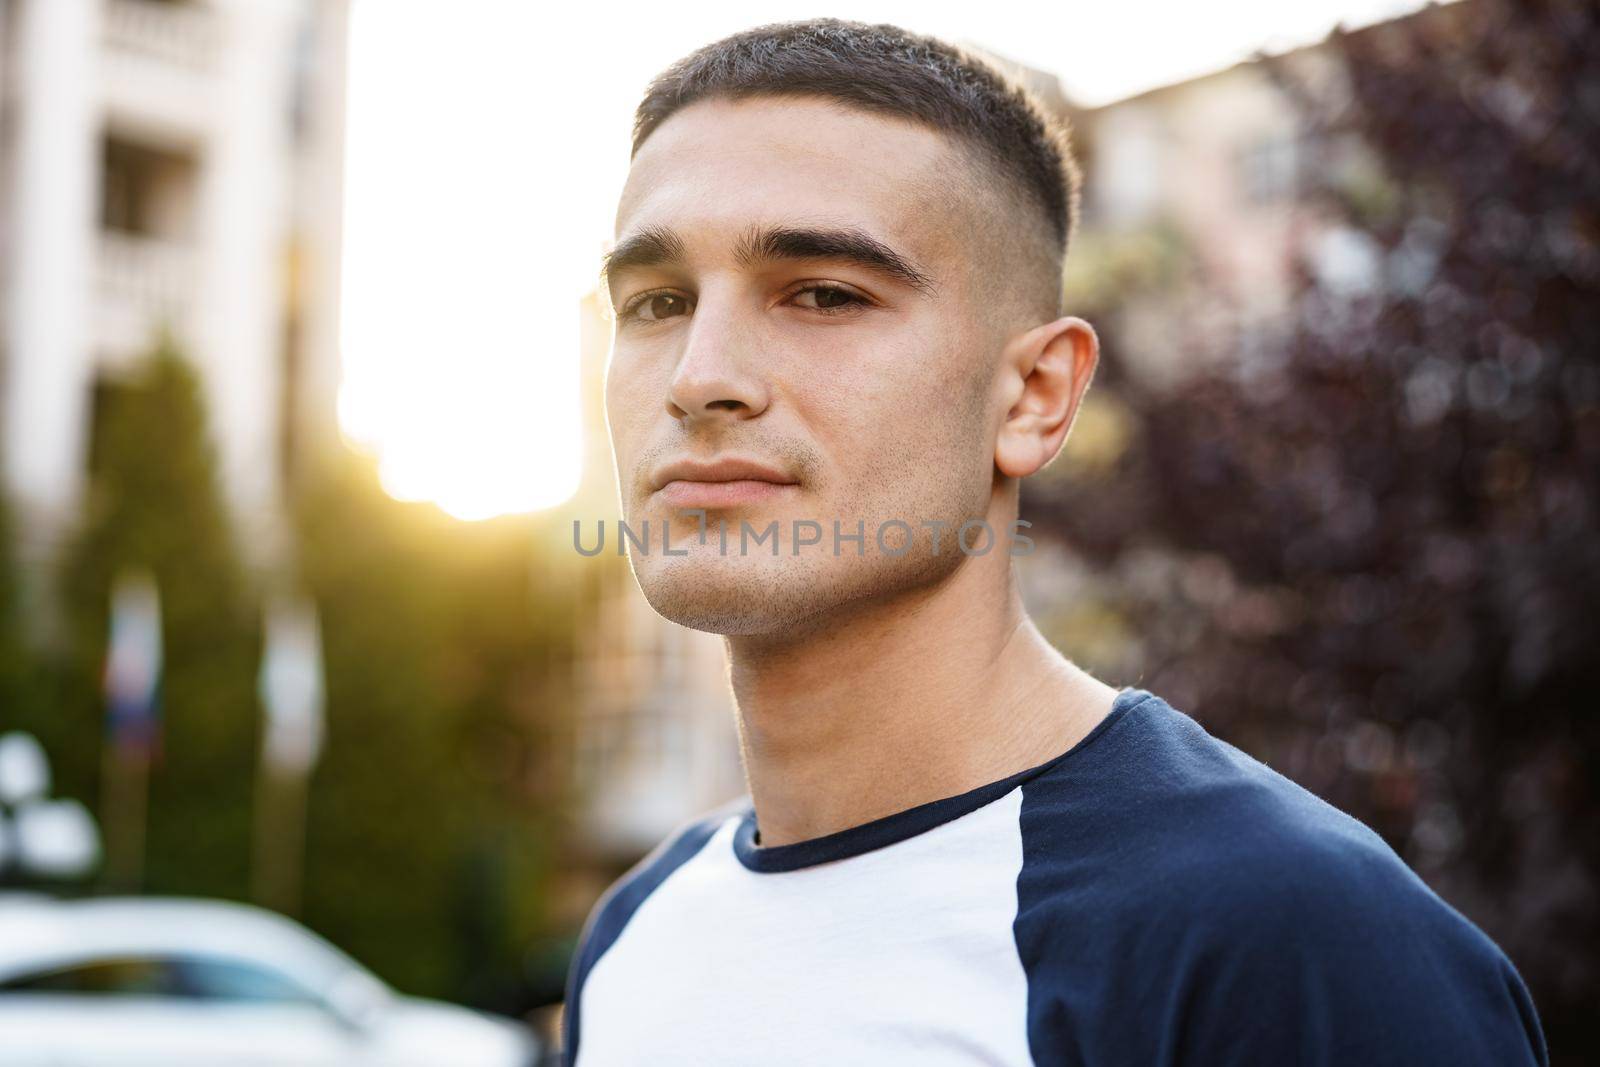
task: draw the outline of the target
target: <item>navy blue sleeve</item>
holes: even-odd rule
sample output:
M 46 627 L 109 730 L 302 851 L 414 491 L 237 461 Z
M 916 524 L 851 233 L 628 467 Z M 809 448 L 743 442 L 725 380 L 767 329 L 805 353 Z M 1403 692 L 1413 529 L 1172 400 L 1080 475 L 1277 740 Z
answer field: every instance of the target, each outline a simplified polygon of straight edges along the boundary
M 1431 890 L 1373 830 L 1201 728 L 1154 695 L 1145 694 L 1087 760 L 1025 785 L 1021 817 L 1024 851 L 1014 931 L 1028 983 L 1028 1035 L 1036 1062 L 1068 1067 L 1145 1063 L 1176 1067 L 1295 1064 L 1300 1067 L 1549 1066 L 1548 1051 L 1532 999 L 1510 960 L 1485 934 Z
M 1367 843 L 1337 849 L 1331 842 L 1297 842 L 1277 855 L 1254 853 L 1212 880 L 1196 915 L 1198 929 L 1181 955 L 1182 985 L 1168 1001 L 1179 1063 L 1212 1066 L 1240 1064 L 1361 1065 L 1365 1067 L 1436 1064 L 1454 1067 L 1532 1065 L 1548 1067 L 1548 1050 L 1529 992 L 1509 959 L 1485 934 L 1436 895 L 1373 833 Z

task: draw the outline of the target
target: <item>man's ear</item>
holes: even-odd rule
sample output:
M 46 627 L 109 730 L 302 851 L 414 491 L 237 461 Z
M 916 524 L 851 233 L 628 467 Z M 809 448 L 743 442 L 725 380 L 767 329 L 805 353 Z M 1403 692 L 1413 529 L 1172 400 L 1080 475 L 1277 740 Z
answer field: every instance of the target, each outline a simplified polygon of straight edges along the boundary
M 1098 363 L 1098 336 L 1086 321 L 1069 315 L 1033 329 L 1013 339 L 1006 347 L 1001 371 L 1010 391 L 1011 406 L 996 440 L 996 466 L 1006 477 L 1023 478 L 1046 466 L 1061 449 Z

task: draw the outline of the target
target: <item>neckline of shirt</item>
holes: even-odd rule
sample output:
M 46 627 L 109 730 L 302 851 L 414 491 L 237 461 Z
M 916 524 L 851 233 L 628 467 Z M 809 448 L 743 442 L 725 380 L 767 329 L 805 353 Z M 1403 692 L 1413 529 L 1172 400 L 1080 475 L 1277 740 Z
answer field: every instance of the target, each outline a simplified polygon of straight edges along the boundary
M 740 863 L 748 870 L 759 873 L 787 872 L 860 855 L 907 839 L 972 812 L 1003 797 L 1025 781 L 1047 771 L 1090 746 L 1121 718 L 1155 696 L 1149 690 L 1127 686 L 1120 688 L 1110 711 L 1090 732 L 1065 751 L 1043 763 L 957 795 L 928 802 L 844 830 L 803 841 L 777 846 L 759 846 L 756 841 L 758 830 L 753 804 L 747 802 L 733 834 L 733 850 Z

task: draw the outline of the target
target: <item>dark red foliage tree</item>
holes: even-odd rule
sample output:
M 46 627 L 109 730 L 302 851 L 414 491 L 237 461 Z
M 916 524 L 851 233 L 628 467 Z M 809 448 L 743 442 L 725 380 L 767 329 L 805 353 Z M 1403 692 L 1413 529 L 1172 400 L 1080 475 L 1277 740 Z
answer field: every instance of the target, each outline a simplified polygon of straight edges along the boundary
M 1530 983 L 1557 1063 L 1600 1063 L 1600 960 L 1600 466 L 1600 5 L 1582 0 L 1470 0 L 1382 26 L 1333 36 L 1323 45 L 1344 80 L 1309 86 L 1286 64 L 1269 64 L 1304 112 L 1302 199 L 1364 253 L 1366 285 L 1333 285 L 1307 265 L 1280 341 L 1246 373 L 1229 363 L 1174 390 L 1152 391 L 1113 372 L 1107 385 L 1136 413 L 1141 429 L 1119 468 L 1095 482 L 1069 482 L 1028 506 L 1099 569 L 1117 569 L 1135 548 L 1174 559 L 1172 585 L 1143 586 L 1126 607 L 1143 642 L 1141 683 L 1178 699 L 1209 727 L 1378 829 L 1436 890 L 1498 940 Z M 1358 182 L 1353 159 L 1382 180 Z

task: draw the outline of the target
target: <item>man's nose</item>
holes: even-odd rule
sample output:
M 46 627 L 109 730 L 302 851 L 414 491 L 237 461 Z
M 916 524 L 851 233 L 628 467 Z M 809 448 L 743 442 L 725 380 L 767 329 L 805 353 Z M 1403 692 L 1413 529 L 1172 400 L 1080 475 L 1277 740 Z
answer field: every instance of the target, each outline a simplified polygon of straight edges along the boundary
M 674 418 L 688 422 L 707 420 L 740 420 L 761 415 L 768 405 L 768 386 L 760 371 L 761 359 L 751 325 L 741 321 L 738 310 L 704 292 L 688 328 L 684 347 L 668 390 L 667 409 Z

